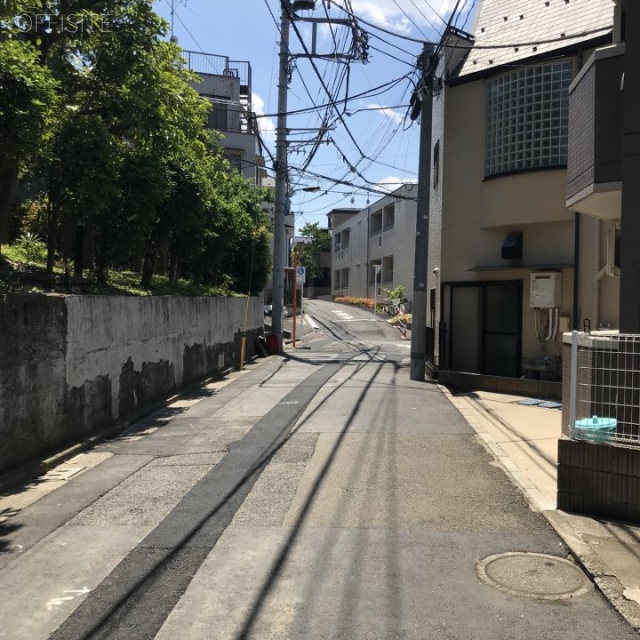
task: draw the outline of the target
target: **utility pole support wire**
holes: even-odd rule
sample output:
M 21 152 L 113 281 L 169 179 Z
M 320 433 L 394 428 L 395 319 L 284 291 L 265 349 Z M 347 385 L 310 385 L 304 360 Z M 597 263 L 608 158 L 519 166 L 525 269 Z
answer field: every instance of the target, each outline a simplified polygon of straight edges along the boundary
M 422 84 L 416 90 L 415 98 L 420 101 L 420 143 L 418 177 L 415 253 L 412 311 L 412 321 L 410 367 L 410 380 L 425 381 L 426 342 L 426 308 L 427 298 L 426 285 L 427 281 L 431 171 L 432 121 L 432 108 L 431 81 L 434 68 L 432 59 L 434 48 L 433 44 L 425 43 L 423 47 L 422 60 Z

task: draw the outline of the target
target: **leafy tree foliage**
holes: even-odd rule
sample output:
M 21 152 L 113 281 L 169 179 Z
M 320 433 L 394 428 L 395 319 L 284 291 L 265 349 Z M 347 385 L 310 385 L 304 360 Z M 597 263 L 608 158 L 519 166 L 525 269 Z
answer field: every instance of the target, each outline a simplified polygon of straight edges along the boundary
M 11 220 L 11 201 L 17 182 L 20 163 L 33 159 L 50 134 L 50 128 L 57 105 L 56 83 L 49 70 L 41 65 L 37 48 L 29 44 L 6 37 L 0 28 L 0 245 L 8 240 Z
M 321 276 L 320 257 L 321 253 L 330 249 L 331 238 L 328 230 L 320 228 L 319 223 L 306 223 L 300 230 L 300 235 L 304 237 L 307 241 L 299 246 L 299 263 L 304 266 L 308 277 L 313 278 Z
M 18 174 L 39 191 L 28 209 L 46 211 L 47 269 L 51 274 L 56 259 L 69 259 L 73 251 L 73 231 L 80 222 L 91 234 L 95 272 L 99 280 L 106 280 L 111 269 L 125 268 L 139 271 L 142 285 L 148 288 L 155 273 L 206 283 L 226 283 L 241 291 L 259 292 L 265 284 L 270 265 L 270 231 L 261 204 L 266 194 L 229 169 L 216 136 L 204 129 L 209 105 L 190 85 L 197 77 L 185 68 L 179 47 L 165 40 L 167 24 L 152 10 L 152 0 L 6 0 L 0 4 L 0 243 L 7 242 L 11 219 L 11 203 Z

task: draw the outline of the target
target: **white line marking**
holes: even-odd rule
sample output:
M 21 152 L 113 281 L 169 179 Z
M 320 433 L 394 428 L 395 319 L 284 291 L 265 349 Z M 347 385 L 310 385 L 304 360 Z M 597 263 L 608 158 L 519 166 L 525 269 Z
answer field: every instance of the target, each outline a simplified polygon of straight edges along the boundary
M 50 611 L 57 607 L 61 606 L 66 602 L 74 600 L 78 596 L 87 594 L 91 591 L 88 587 L 84 587 L 79 590 L 64 590 L 63 594 L 64 593 L 74 594 L 75 595 L 57 597 L 47 602 L 46 607 L 48 611 Z

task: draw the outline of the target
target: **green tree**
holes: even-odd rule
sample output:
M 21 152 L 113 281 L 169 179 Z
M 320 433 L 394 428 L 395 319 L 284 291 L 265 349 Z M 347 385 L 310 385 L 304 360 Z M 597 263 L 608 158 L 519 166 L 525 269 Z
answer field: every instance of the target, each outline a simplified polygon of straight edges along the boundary
M 96 220 L 111 198 L 116 195 L 120 161 L 118 142 L 102 119 L 84 114 L 66 114 L 57 127 L 47 153 L 42 155 L 37 166 L 37 175 L 44 179 L 47 217 L 47 273 L 52 274 L 55 254 L 58 247 L 66 257 L 70 257 L 71 249 L 69 243 L 64 241 L 78 222 Z
M 14 184 L 18 169 L 43 191 L 33 208 L 47 211 L 48 271 L 52 272 L 55 255 L 70 255 L 71 230 L 82 220 L 94 235 L 98 278 L 105 281 L 110 267 L 126 267 L 140 272 L 143 286 L 149 286 L 155 272 L 168 273 L 173 281 L 184 275 L 198 282 L 226 283 L 254 293 L 262 289 L 270 271 L 270 234 L 267 217 L 260 206 L 266 195 L 228 167 L 216 137 L 203 129 L 209 105 L 190 85 L 197 77 L 186 69 L 178 46 L 165 40 L 168 25 L 152 10 L 152 0 L 52 0 L 47 2 L 12 0 L 0 4 L 0 130 L 5 136 L 0 147 L 0 181 Z M 0 237 L 10 221 L 11 192 L 0 183 Z M 59 24 L 61 17 L 73 12 L 81 29 Z M 50 26 L 35 22 L 35 13 L 55 18 Z M 19 24 L 9 18 L 19 13 L 25 16 Z M 6 166 L 10 180 L 1 175 Z
M 57 79 L 58 101 L 65 106 L 48 145 L 41 149 L 35 175 L 44 180 L 48 218 L 48 272 L 52 270 L 55 251 L 66 253 L 69 247 L 60 246 L 61 238 L 69 237 L 69 230 L 79 219 L 95 221 L 100 278 L 104 277 L 110 260 L 116 257 L 114 235 L 119 239 L 136 237 L 146 257 L 145 264 L 150 279 L 158 250 L 165 238 L 156 238 L 162 226 L 157 223 L 158 209 L 171 196 L 172 176 L 180 173 L 180 165 L 202 133 L 208 105 L 188 84 L 195 76 L 184 68 L 180 48 L 161 39 L 166 33 L 166 24 L 153 12 L 150 0 L 116 0 L 97 2 L 75 0 L 73 9 L 83 20 L 81 29 L 56 28 L 37 34 L 27 31 L 24 35 L 38 49 L 40 62 Z M 61 3 L 50 3 L 51 14 L 65 15 Z M 136 165 L 132 175 L 119 173 L 131 169 Z M 142 158 L 149 166 L 140 166 Z M 131 187 L 136 182 L 136 193 Z
M 205 248 L 197 270 L 199 280 L 206 283 L 219 284 L 228 278 L 236 289 L 244 292 L 250 289 L 252 293 L 257 293 L 263 289 L 266 283 L 270 269 L 270 233 L 268 217 L 262 207 L 263 203 L 273 197 L 268 190 L 257 188 L 238 172 L 226 172 L 216 181 L 215 192 L 208 214 L 208 220 L 205 235 Z
M 320 277 L 322 273 L 320 263 L 320 257 L 323 252 L 330 250 L 331 242 L 331 237 L 328 230 L 320 228 L 319 223 L 306 223 L 300 230 L 300 234 L 307 240 L 299 246 L 299 263 L 305 267 L 307 276 L 310 278 Z
M 29 43 L 8 37 L 7 33 L 0 28 L 0 245 L 9 241 L 12 218 L 12 202 L 21 166 L 32 160 L 50 135 L 58 104 L 56 81 L 48 68 L 41 66 L 38 49 Z M 0 23 L 6 18 L 0 11 Z

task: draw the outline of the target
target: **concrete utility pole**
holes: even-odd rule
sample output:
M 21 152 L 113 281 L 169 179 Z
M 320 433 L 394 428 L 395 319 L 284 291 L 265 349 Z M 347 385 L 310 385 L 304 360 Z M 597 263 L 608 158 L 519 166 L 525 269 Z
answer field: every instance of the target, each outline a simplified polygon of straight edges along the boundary
M 624 81 L 622 139 L 622 195 L 620 263 L 621 268 L 620 291 L 620 332 L 640 334 L 640 253 L 638 249 L 640 243 L 640 167 L 640 2 L 626 2 L 624 74 Z
M 278 352 L 282 351 L 284 301 L 285 263 L 285 213 L 287 198 L 288 173 L 286 135 L 289 68 L 289 42 L 290 20 L 289 14 L 290 4 L 287 0 L 283 0 L 281 4 L 281 36 L 279 56 L 278 109 L 276 132 L 275 196 L 274 218 L 272 296 L 272 334 L 278 337 Z
M 425 377 L 426 343 L 426 318 L 427 284 L 431 172 L 432 120 L 431 64 L 434 48 L 432 44 L 425 43 L 421 58 L 422 74 L 422 82 L 416 93 L 416 98 L 421 101 L 420 112 L 421 121 L 420 128 L 420 144 L 418 178 L 416 229 L 412 313 L 410 368 L 410 379 L 424 381 Z

